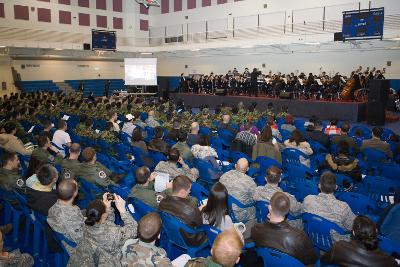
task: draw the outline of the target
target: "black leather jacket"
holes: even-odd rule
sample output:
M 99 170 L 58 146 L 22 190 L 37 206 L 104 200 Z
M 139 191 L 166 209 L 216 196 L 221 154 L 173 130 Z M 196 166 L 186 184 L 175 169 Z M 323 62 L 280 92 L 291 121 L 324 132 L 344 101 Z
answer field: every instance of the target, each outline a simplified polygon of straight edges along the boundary
M 256 247 L 262 247 L 273 248 L 296 258 L 306 265 L 313 264 L 318 260 L 312 243 L 306 234 L 302 231 L 292 227 L 285 221 L 277 224 L 267 222 L 263 224 L 256 224 L 251 231 L 251 238 L 255 241 Z
M 326 254 L 321 257 L 321 264 L 329 264 L 341 266 L 348 266 L 367 267 L 371 266 L 378 267 L 388 267 L 397 266 L 396 261 L 390 256 L 378 250 L 367 250 L 357 241 L 353 240 L 349 242 L 343 241 L 336 242 L 333 246 Z
M 162 200 L 159 205 L 159 209 L 172 215 L 176 217 L 188 226 L 194 228 L 203 225 L 203 222 L 201 213 L 197 206 L 194 206 L 190 199 L 186 198 L 182 198 L 175 196 L 168 196 Z M 201 245 L 207 238 L 206 234 L 202 232 L 197 234 L 190 234 L 186 233 L 183 229 L 179 229 L 185 240 L 189 245 L 196 246 Z

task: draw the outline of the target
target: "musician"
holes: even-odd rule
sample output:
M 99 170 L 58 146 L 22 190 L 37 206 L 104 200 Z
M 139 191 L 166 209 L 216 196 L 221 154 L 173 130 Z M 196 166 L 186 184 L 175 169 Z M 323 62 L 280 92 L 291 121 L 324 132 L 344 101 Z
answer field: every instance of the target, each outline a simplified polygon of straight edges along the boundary
M 233 75 L 235 75 L 235 76 L 239 74 L 239 73 L 235 67 L 233 70 Z
M 246 67 L 244 71 L 243 76 L 246 77 L 246 78 L 250 76 L 250 73 L 248 68 Z
M 258 96 L 258 84 L 257 79 L 260 74 L 261 76 L 261 71 L 260 71 L 256 68 L 254 68 L 252 73 L 250 75 L 250 85 L 249 96 L 252 96 L 254 94 L 257 98 Z
M 180 88 L 181 92 L 188 92 L 188 83 L 186 77 L 185 78 L 184 73 L 181 73 L 180 78 Z
M 190 88 L 194 91 L 192 92 L 198 94 L 199 92 L 199 78 L 195 76 L 193 77 L 192 78 L 190 82 Z

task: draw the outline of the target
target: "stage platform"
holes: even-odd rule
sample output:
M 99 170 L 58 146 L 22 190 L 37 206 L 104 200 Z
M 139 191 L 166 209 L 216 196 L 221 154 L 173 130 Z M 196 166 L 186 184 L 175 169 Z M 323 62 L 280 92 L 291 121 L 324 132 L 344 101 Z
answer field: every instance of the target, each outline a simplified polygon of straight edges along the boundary
M 183 93 L 174 93 L 169 96 L 175 100 L 182 99 L 186 106 L 199 107 L 206 104 L 209 108 L 214 109 L 218 105 L 222 103 L 232 106 L 238 104 L 241 100 L 247 108 L 253 102 L 257 103 L 256 109 L 261 110 L 265 110 L 269 102 L 273 103 L 275 111 L 280 111 L 282 106 L 287 106 L 291 114 L 296 117 L 308 118 L 314 115 L 323 120 L 328 120 L 335 118 L 342 121 L 357 122 L 364 121 L 366 117 L 367 102 L 336 102 L 312 100 L 296 100 L 261 97 L 235 96 L 223 96 Z

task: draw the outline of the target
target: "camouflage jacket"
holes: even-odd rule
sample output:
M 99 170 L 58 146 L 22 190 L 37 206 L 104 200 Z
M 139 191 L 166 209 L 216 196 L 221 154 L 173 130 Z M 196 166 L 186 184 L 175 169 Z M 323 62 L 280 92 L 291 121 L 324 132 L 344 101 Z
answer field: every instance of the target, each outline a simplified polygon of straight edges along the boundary
M 92 226 L 84 225 L 83 232 L 83 237 L 76 249 L 71 255 L 67 266 L 72 267 L 121 267 L 122 251 L 121 249 L 126 241 L 129 239 L 135 238 L 137 234 L 137 223 L 130 214 L 126 212 L 121 214 L 121 219 L 123 220 L 124 226 L 122 227 L 114 224 L 114 218 L 115 220 L 114 212 L 110 212 L 107 221 L 103 223 L 97 223 Z
M 122 261 L 121 259 L 122 266 L 148 267 L 172 267 L 172 264 L 165 251 L 165 250 L 152 244 L 147 243 L 143 242 L 138 239 L 129 239 L 124 245 L 122 249 Z

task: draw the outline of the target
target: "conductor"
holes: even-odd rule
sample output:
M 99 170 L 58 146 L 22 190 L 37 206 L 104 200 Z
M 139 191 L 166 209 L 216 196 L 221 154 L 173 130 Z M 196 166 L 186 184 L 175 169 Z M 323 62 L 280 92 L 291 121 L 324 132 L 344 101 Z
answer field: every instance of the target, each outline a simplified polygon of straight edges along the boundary
M 249 96 L 255 95 L 254 96 L 258 97 L 258 86 L 257 79 L 258 77 L 261 73 L 261 71 L 258 71 L 255 67 L 250 75 L 250 85 Z

